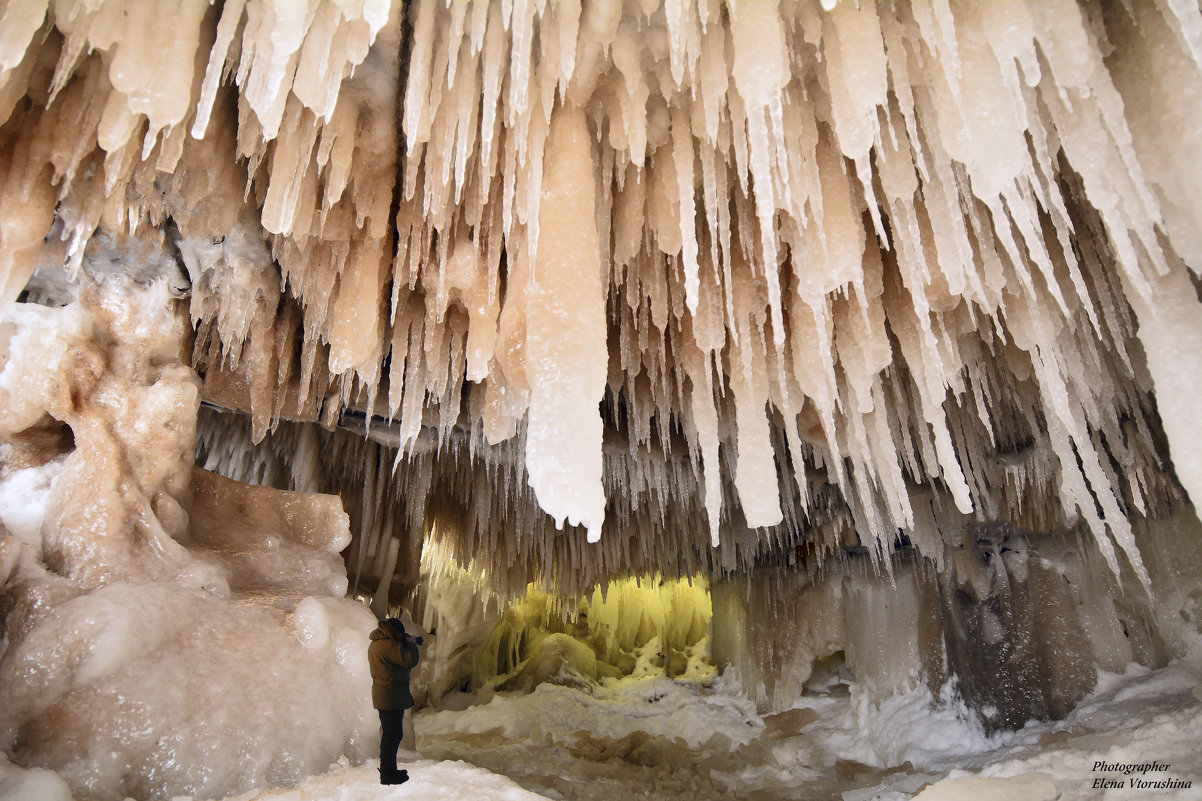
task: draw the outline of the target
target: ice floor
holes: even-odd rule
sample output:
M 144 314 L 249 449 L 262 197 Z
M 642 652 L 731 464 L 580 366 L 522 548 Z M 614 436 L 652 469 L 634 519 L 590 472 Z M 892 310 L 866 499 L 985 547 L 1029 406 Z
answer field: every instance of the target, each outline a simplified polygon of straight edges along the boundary
M 527 696 L 502 697 L 462 711 L 420 712 L 414 719 L 419 752 L 402 753 L 411 781 L 395 788 L 377 785 L 375 765 L 338 764 L 292 788 L 260 789 L 232 797 L 226 801 L 372 801 L 383 798 L 419 801 L 518 801 L 545 798 L 572 801 L 621 801 L 625 799 L 838 799 L 842 801 L 901 801 L 921 792 L 921 799 L 1021 800 L 1202 799 L 1202 659 L 1193 656 L 1156 671 L 1133 669 L 1124 675 L 1103 675 L 1096 691 L 1068 719 L 989 738 L 954 704 L 915 692 L 872 710 L 854 692 L 804 698 L 797 711 L 763 719 L 743 700 L 722 690 L 660 678 L 630 680 L 584 691 L 545 684 Z M 59 801 L 71 798 L 56 775 L 6 766 L 0 769 L 0 800 Z M 1121 766 L 1154 763 L 1167 769 L 1123 774 Z M 1139 787 L 1139 781 L 1169 782 L 1172 787 Z M 1103 790 L 1101 780 L 1123 785 Z
M 572 801 L 613 801 L 626 798 L 749 799 L 836 799 L 858 801 L 908 799 L 927 784 L 976 776 L 1008 779 L 989 789 L 1023 801 L 1119 798 L 1130 791 L 1094 789 L 1095 779 L 1117 774 L 1093 770 L 1094 762 L 1170 764 L 1170 768 L 1147 777 L 1193 783 L 1191 789 L 1147 790 L 1160 798 L 1202 799 L 1202 702 L 1199 698 L 1202 660 L 1190 659 L 1156 672 L 1136 669 L 1123 676 L 1104 675 L 1095 694 L 1066 721 L 1030 726 L 1019 732 L 988 739 L 958 706 L 943 699 L 933 707 L 925 692 L 897 698 L 873 711 L 855 694 L 809 698 L 797 708 L 815 710 L 762 719 L 746 703 L 721 691 L 651 679 L 605 688 L 590 695 L 549 685 L 524 698 L 502 699 L 463 712 L 427 714 L 416 719 L 422 757 L 442 760 L 461 759 L 505 775 L 541 796 Z M 988 799 L 984 785 L 968 787 L 945 784 L 951 798 Z M 415 778 L 424 774 L 426 762 L 413 768 Z M 459 798 L 453 793 L 428 798 Z

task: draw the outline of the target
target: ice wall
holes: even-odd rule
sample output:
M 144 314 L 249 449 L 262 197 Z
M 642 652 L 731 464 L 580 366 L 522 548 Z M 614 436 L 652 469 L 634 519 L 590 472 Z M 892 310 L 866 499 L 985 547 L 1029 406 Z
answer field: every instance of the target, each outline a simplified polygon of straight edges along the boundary
M 185 363 L 191 331 L 174 263 L 162 242 L 106 234 L 93 237 L 82 258 L 79 276 L 61 306 L 9 303 L 0 314 L 0 573 L 0 747 L 21 766 L 53 769 L 79 797 L 165 799 L 185 795 L 223 797 L 255 786 L 287 784 L 324 769 L 341 755 L 363 760 L 374 751 L 377 724 L 371 706 L 365 647 L 375 619 L 364 606 L 345 599 L 348 576 L 339 554 L 351 537 L 340 499 L 240 484 L 193 466 L 201 380 Z
M 921 562 L 897 557 L 892 580 L 874 574 L 863 558 L 826 572 L 770 568 L 714 584 L 713 656 L 730 682 L 743 688 L 764 713 L 791 709 L 813 678 L 821 685 L 830 681 L 822 674 L 825 665 L 843 664 L 843 685 L 856 684 L 866 697 L 878 700 L 928 684 L 937 688 L 945 679 L 941 624 L 937 591 Z
M 941 572 L 911 549 L 896 553 L 891 578 L 874 574 L 864 557 L 826 565 L 767 568 L 713 585 L 713 655 L 729 680 L 742 687 L 764 712 L 790 709 L 803 694 L 823 691 L 833 658 L 847 669 L 841 681 L 862 699 L 864 715 L 887 698 L 925 685 L 937 699 L 946 682 L 980 718 L 986 732 L 1021 727 L 1026 721 L 1061 719 L 1095 686 L 1098 671 L 1121 672 L 1133 663 L 1157 668 L 1197 646 L 1200 623 L 1197 609 L 1202 570 L 1202 528 L 1191 511 L 1166 519 L 1138 524 L 1134 533 L 1151 581 L 1150 593 L 1129 565 L 1116 578 L 1099 549 L 1077 532 L 1039 535 L 1004 522 L 969 526 L 949 552 L 949 566 Z

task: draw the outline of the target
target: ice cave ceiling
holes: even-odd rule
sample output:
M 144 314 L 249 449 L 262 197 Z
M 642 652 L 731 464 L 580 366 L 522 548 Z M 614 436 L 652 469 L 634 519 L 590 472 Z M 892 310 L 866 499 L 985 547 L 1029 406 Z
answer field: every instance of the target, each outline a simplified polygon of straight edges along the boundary
M 1202 267 L 1202 19 L 1194 2 L 751 0 L 309 2 L 303 5 L 252 0 L 0 0 L 0 299 L 57 305 L 115 274 L 170 284 L 191 322 L 185 359 L 203 380 L 197 463 L 237 479 L 342 496 L 355 538 L 344 554 L 353 591 L 370 595 L 395 572 L 394 600 L 414 589 L 422 548 L 434 542 L 504 595 L 537 580 L 569 594 L 629 574 L 730 575 L 761 565 L 808 567 L 853 557 L 888 575 L 894 549 L 914 550 L 942 572 L 972 522 L 1005 522 L 1038 533 L 1078 532 L 1093 540 L 1111 570 L 1148 582 L 1132 525 L 1175 512 L 1202 489 L 1196 398 L 1202 393 L 1202 325 L 1195 272 Z

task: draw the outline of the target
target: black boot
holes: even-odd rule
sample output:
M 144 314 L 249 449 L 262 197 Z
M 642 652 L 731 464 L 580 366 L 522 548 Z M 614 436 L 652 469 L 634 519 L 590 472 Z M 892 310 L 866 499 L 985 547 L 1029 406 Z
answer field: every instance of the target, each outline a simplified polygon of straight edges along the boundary
M 390 770 L 380 769 L 381 776 L 380 781 L 381 785 L 398 785 L 403 783 L 408 780 L 409 776 L 406 770 L 398 770 L 392 769 Z

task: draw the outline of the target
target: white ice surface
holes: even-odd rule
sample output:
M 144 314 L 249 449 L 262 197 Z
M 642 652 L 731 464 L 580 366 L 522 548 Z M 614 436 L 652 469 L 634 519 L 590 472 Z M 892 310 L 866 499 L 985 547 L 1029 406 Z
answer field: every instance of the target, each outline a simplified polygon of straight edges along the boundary
M 23 543 L 40 548 L 40 528 L 46 513 L 46 505 L 52 481 L 62 469 L 62 458 L 38 466 L 17 470 L 5 480 L 0 482 L 0 525 Z
M 951 703 L 930 707 L 920 692 L 894 699 L 872 713 L 855 696 L 803 699 L 821 715 L 798 736 L 781 739 L 768 751 L 746 747 L 766 734 L 763 722 L 745 702 L 718 687 L 710 689 L 660 678 L 611 683 L 590 693 L 546 685 L 526 696 L 498 697 L 488 704 L 457 712 L 419 712 L 415 719 L 420 748 L 503 732 L 506 749 L 519 747 L 524 776 L 560 776 L 568 756 L 564 747 L 583 729 L 595 738 L 620 738 L 636 730 L 685 740 L 676 747 L 695 755 L 715 746 L 699 745 L 716 733 L 727 736 L 737 765 L 740 751 L 762 755 L 714 779 L 731 798 L 758 787 L 757 799 L 790 799 L 812 781 L 820 797 L 857 801 L 903 801 L 931 782 L 968 780 L 981 798 L 1015 799 L 1050 781 L 1062 801 L 1107 801 L 1121 798 L 1202 799 L 1202 690 L 1202 658 L 1192 656 L 1156 672 L 1134 667 L 1124 675 L 1102 674 L 1098 689 L 1063 722 L 1032 724 L 1018 732 L 988 738 Z M 411 778 L 404 786 L 379 786 L 374 764 L 352 766 L 343 758 L 323 775 L 310 777 L 296 787 L 261 789 L 230 797 L 227 801 L 372 801 L 382 799 L 481 801 L 571 797 L 525 790 L 509 778 L 457 759 L 433 760 L 411 752 L 399 755 Z M 1190 790 L 1094 790 L 1096 777 L 1116 774 L 1092 771 L 1094 763 L 1145 763 L 1153 760 L 1171 765 L 1163 777 L 1192 781 Z M 66 801 L 65 786 L 47 771 L 26 771 L 0 761 L 0 801 L 41 798 Z M 835 759 L 864 761 L 875 766 L 911 761 L 915 772 L 846 780 L 831 793 Z M 958 786 L 934 784 L 923 797 L 944 798 Z M 632 781 L 629 794 L 615 793 L 610 798 L 644 797 L 641 787 Z M 1070 732 L 1057 742 L 1039 744 L 1050 732 Z M 710 797 L 705 792 L 690 794 L 690 801 Z M 472 746 L 464 745 L 464 758 L 472 758 Z
M 669 739 L 682 738 L 691 749 L 701 748 L 715 734 L 724 734 L 735 746 L 744 744 L 763 732 L 763 725 L 750 702 L 718 692 L 703 692 L 693 686 L 661 677 L 610 683 L 587 694 L 571 688 L 543 684 L 526 696 L 497 696 L 488 704 L 459 711 L 428 712 L 417 717 L 415 725 L 419 737 L 460 732 L 486 732 L 500 728 L 506 738 L 565 743 L 582 730 L 597 738 L 619 739 L 637 730 Z

